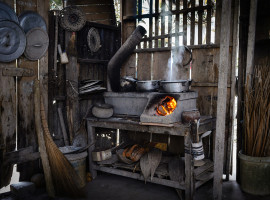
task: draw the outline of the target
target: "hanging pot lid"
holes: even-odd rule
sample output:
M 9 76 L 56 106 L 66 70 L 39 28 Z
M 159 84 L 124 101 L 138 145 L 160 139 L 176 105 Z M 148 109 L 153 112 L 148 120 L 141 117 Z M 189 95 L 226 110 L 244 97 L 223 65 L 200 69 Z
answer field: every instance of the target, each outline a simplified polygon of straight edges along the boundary
M 17 17 L 15 12 L 11 7 L 6 4 L 2 2 L 0 2 L 0 19 L 5 20 L 9 20 L 14 22 L 19 23 L 18 17 Z
M 20 26 L 16 23 L 12 21 L 7 20 L 3 20 L 1 21 L 0 22 L 0 61 L 3 62 L 10 62 L 16 59 L 22 55 L 25 49 L 26 43 L 26 38 L 24 32 Z
M 25 57 L 29 59 L 30 60 L 37 60 L 43 57 L 45 54 L 48 48 L 49 42 L 48 34 L 41 28 L 34 28 L 27 32 L 26 37 L 26 48 L 24 53 Z
M 60 22 L 60 26 L 66 30 L 73 31 L 78 31 L 85 25 L 86 21 L 84 13 L 77 7 L 75 6 L 68 6 L 61 10 L 59 14 Z
M 20 25 L 23 29 L 26 34 L 29 30 L 30 30 L 34 28 L 42 28 L 46 33 L 47 31 L 46 23 L 44 19 L 44 18 L 37 13 L 32 11 L 27 11 L 23 13 L 19 16 L 19 21 Z
M 87 43 L 89 48 L 91 52 L 97 52 L 101 47 L 100 41 L 100 37 L 99 33 L 97 29 L 93 27 L 91 27 L 88 32 L 87 37 Z

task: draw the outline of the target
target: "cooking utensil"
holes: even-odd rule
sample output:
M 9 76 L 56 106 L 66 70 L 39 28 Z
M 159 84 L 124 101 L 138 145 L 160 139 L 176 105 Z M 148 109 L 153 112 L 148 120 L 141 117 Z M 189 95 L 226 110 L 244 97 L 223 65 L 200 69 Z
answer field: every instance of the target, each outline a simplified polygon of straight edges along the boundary
M 10 6 L 3 2 L 0 2 L 0 20 L 7 20 L 15 22 L 18 24 L 19 24 L 19 21 L 17 16 L 14 10 L 14 8 L 13 10 Z
M 20 25 L 23 29 L 26 34 L 29 31 L 34 28 L 40 28 L 47 32 L 46 22 L 45 22 L 44 18 L 37 13 L 32 11 L 25 11 L 27 12 L 23 12 L 19 17 L 19 23 Z
M 7 20 L 3 20 L 1 21 L 0 22 L 0 61 L 3 62 L 8 62 L 12 61 L 16 59 L 22 55 L 25 49 L 26 45 L 26 38 L 23 29 L 16 23 L 12 21 Z M 2 5 L 1 3 L 0 6 Z
M 92 113 L 95 117 L 100 118 L 108 118 L 112 116 L 113 114 L 113 106 L 109 104 L 95 104 L 92 109 Z
M 160 81 L 160 86 L 161 86 L 160 88 L 161 92 L 170 93 L 174 93 L 185 92 L 189 90 L 189 87 L 191 83 L 191 80 L 175 80 L 173 81 Z
M 159 81 L 157 80 L 147 80 L 145 81 L 137 81 L 137 91 L 144 92 L 150 92 L 157 91 L 159 87 Z
M 123 92 L 132 92 L 136 90 L 136 85 L 137 79 L 134 78 L 129 76 L 125 76 L 127 77 L 122 77 L 120 81 L 120 90 Z
M 121 147 L 123 143 L 121 143 L 121 144 L 112 148 L 100 151 L 93 151 L 92 154 L 92 160 L 95 161 L 101 161 L 110 159 L 112 156 L 112 152 L 117 149 Z
M 200 119 L 200 112 L 197 110 L 192 110 L 190 111 L 183 111 L 182 114 L 182 122 L 187 123 L 194 122 L 194 120 L 196 120 Z
M 48 48 L 49 44 L 49 38 L 47 32 L 45 31 L 41 28 L 34 28 L 27 32 L 26 37 L 26 48 L 24 53 L 25 57 L 29 59 L 30 60 L 37 60 L 43 57 L 45 54 Z
M 66 30 L 73 31 L 78 31 L 85 25 L 86 21 L 84 13 L 77 7 L 75 6 L 68 6 L 61 10 L 59 14 L 60 22 L 60 26 Z

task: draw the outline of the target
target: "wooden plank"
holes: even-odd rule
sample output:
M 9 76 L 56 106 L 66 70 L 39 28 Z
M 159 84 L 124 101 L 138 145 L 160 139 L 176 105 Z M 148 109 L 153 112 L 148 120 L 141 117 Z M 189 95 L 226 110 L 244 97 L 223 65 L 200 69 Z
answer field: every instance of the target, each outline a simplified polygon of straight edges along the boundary
M 152 37 L 153 33 L 153 17 L 150 17 L 149 20 L 149 37 Z M 150 11 L 150 15 L 154 14 L 153 13 L 153 0 L 150 0 L 150 9 L 149 7 Z M 150 40 L 149 43 L 149 48 L 152 48 L 153 46 L 152 40 Z
M 6 158 L 4 162 L 5 162 L 5 165 L 8 165 L 22 163 L 31 161 L 36 160 L 40 158 L 40 153 L 38 152 L 34 152 L 32 146 L 28 146 L 30 147 L 20 149 L 16 151 L 14 151 L 8 152 L 4 154 L 5 158 Z
M 145 181 L 145 180 L 142 174 L 141 176 L 140 174 L 126 171 L 112 168 L 99 166 L 95 165 L 95 169 L 100 171 L 113 174 L 127 177 L 143 181 Z M 162 179 L 154 177 L 153 177 L 151 181 L 149 177 L 146 181 L 149 182 L 158 184 L 175 188 L 184 190 L 185 188 L 183 185 L 176 181 L 166 180 L 168 179 Z
M 83 13 L 88 14 L 98 13 L 102 13 L 105 12 L 103 13 L 111 12 L 112 6 L 110 5 L 91 5 L 87 6 L 79 6 L 77 7 L 81 9 Z
M 222 0 L 216 0 L 216 9 L 215 24 L 215 44 L 219 44 L 220 42 L 220 38 L 221 22 L 221 14 L 222 4 Z
M 200 181 L 197 181 L 195 185 L 195 187 L 196 189 L 203 185 L 205 183 L 214 178 L 214 173 L 208 173 L 207 176 L 204 177 L 204 180 Z
M 138 53 L 137 70 L 137 76 L 138 80 L 151 80 L 151 62 L 152 54 L 150 53 Z
M 121 74 L 122 78 L 124 76 L 129 76 L 136 77 L 136 53 L 132 53 L 134 54 L 131 54 L 127 60 L 123 63 L 121 70 Z
M 178 33 L 179 31 L 179 22 L 180 24 L 179 16 L 180 18 L 179 14 L 176 14 L 176 20 L 175 29 L 175 33 Z M 176 11 L 179 11 L 180 7 L 180 0 L 176 0 L 176 4 L 175 2 L 176 6 Z M 179 46 L 179 36 L 176 36 L 175 39 L 175 46 Z
M 207 162 L 203 165 L 204 166 L 198 167 L 194 170 L 194 174 L 196 180 L 197 178 L 197 177 L 206 171 L 209 171 L 212 167 L 213 169 L 214 163 L 212 161 L 208 160 L 203 160 Z
M 92 1 L 86 0 L 69 0 L 68 3 L 70 5 L 80 5 L 84 6 L 91 5 L 104 5 L 111 4 L 110 0 L 90 0 Z
M 159 34 L 159 17 L 157 14 L 155 17 L 155 36 L 158 36 Z M 155 14 L 159 13 L 159 0 L 155 0 Z M 155 40 L 155 48 L 158 48 L 158 40 Z
M 58 108 L 58 114 L 61 127 L 63 136 L 64 138 L 64 142 L 65 146 L 69 146 L 69 142 L 67 134 L 66 127 L 64 121 L 62 110 L 61 108 Z
M 101 13 L 90 13 L 86 14 L 87 21 L 94 21 L 103 20 L 112 19 L 112 13 L 110 12 L 103 12 Z
M 206 44 L 210 44 L 211 42 L 211 16 L 212 10 L 213 9 L 209 8 L 207 10 L 207 18 L 206 33 Z M 208 5 L 210 6 L 212 2 L 213 1 L 207 1 L 207 5 Z
M 172 7 L 172 1 L 169 1 L 169 9 L 170 13 L 168 17 L 168 35 L 169 33 L 168 42 L 168 47 L 171 47 L 172 46 L 171 42 L 172 44 L 172 34 L 171 36 L 172 32 L 172 22 L 173 24 L 172 19 L 172 13 L 171 15 Z
M 254 66 L 254 60 L 255 42 L 256 23 L 257 13 L 257 4 L 258 0 L 254 0 L 250 2 L 250 8 L 249 23 L 248 42 L 247 51 L 247 55 L 246 74 L 246 86 L 247 86 L 249 91 L 251 91 L 251 84 L 253 76 Z
M 22 68 L 8 67 L 4 67 L 2 70 L 2 75 L 5 76 L 14 76 L 21 77 L 23 76 L 30 77 L 34 75 L 34 71 L 30 69 Z
M 231 160 L 232 156 L 233 140 L 233 135 L 235 128 L 235 122 L 234 124 L 235 115 L 234 110 L 235 112 L 235 91 L 236 87 L 232 87 L 230 97 L 231 95 L 230 104 L 230 113 L 229 128 L 228 147 L 227 155 L 226 160 L 227 160 L 226 173 L 226 180 L 229 180 L 231 169 L 232 164 Z M 239 18 L 239 0 L 235 0 L 234 4 L 235 4 L 234 8 L 233 33 L 233 48 L 232 55 L 231 74 L 231 85 L 234 86 L 236 83 L 236 76 L 235 78 L 236 72 L 236 67 L 238 63 L 237 54 L 238 46 L 239 28 L 238 30 Z
M 191 12 L 191 18 L 190 33 L 190 45 L 194 45 L 195 37 L 195 11 Z M 192 8 L 195 7 L 195 0 L 191 0 L 191 6 Z
M 161 35 L 164 35 L 165 33 L 165 16 L 162 14 L 161 15 Z M 161 9 L 161 13 L 163 13 L 165 12 L 165 8 L 166 4 L 165 0 L 162 0 Z M 164 38 L 162 39 L 161 40 L 161 47 L 165 47 L 165 42 Z
M 167 72 L 168 66 L 167 68 L 168 63 L 168 59 L 170 58 L 171 53 L 170 51 L 168 52 L 157 52 L 153 53 L 153 72 L 152 70 L 153 76 L 153 80 L 163 80 L 167 79 Z
M 231 1 L 229 0 L 227 2 L 223 1 L 222 6 L 222 14 L 221 19 L 222 17 L 221 25 L 222 29 L 221 32 L 220 57 L 219 78 L 217 110 L 216 134 L 215 141 L 214 169 L 215 173 L 214 180 L 213 199 L 217 199 L 222 200 L 222 181 L 223 169 L 224 147 L 225 124 L 226 108 L 227 87 L 227 83 L 229 60 L 229 53 L 230 31 L 231 9 Z
M 187 13 L 183 13 L 183 34 L 184 32 L 183 37 L 183 44 L 186 45 L 187 45 Z M 183 0 L 183 9 L 187 9 L 187 0 Z
M 95 148 L 95 145 L 92 145 L 92 146 L 88 148 L 89 164 L 89 170 L 93 179 L 95 179 L 97 175 L 97 172 L 95 168 L 94 167 L 95 164 L 94 163 L 92 159 L 92 152 Z M 95 128 L 93 127 L 89 121 L 87 121 L 87 125 L 88 139 L 88 144 L 90 144 L 96 141 L 95 136 L 96 136 L 95 133 Z
M 198 44 L 202 44 L 202 28 L 203 24 L 202 26 L 203 11 L 198 11 Z M 199 6 L 203 6 L 203 0 L 199 0 Z
M 191 200 L 193 199 L 195 186 L 194 183 L 194 163 L 192 155 L 185 150 L 185 199 L 187 200 Z M 191 137 L 189 132 L 187 132 L 184 138 L 185 149 L 187 149 L 190 153 L 191 151 Z

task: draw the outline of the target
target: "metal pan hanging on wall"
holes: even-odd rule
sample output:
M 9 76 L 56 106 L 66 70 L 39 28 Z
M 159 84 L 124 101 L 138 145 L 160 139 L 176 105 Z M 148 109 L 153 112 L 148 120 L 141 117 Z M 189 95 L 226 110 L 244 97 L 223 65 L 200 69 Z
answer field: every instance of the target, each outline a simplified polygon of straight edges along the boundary
M 48 48 L 49 42 L 48 34 L 42 29 L 40 28 L 34 28 L 27 32 L 26 37 L 26 48 L 24 53 L 25 57 L 29 59 L 30 60 L 37 60 L 43 57 L 45 54 Z
M 19 21 L 20 25 L 23 29 L 26 34 L 29 30 L 30 30 L 34 28 L 42 28 L 46 33 L 47 31 L 46 23 L 44 19 L 44 18 L 37 13 L 32 11 L 27 11 L 23 13 L 19 16 Z
M 98 30 L 95 28 L 93 27 L 89 29 L 87 36 L 87 43 L 89 48 L 92 54 L 94 51 L 94 53 L 98 51 L 101 47 L 100 40 L 100 36 Z
M 0 2 L 0 20 L 9 20 L 14 22 L 19 23 L 18 17 L 17 17 L 15 12 L 14 9 L 13 9 L 9 6 L 6 4 L 2 2 Z
M 7 20 L 4 20 L 0 21 L 0 62 L 10 62 L 16 59 L 22 55 L 25 49 L 26 45 L 26 38 L 24 32 L 20 26 L 16 23 L 12 21 Z
M 60 26 L 66 30 L 73 31 L 77 31 L 81 30 L 84 25 L 85 25 L 86 21 L 84 13 L 77 7 L 75 6 L 68 6 L 61 10 L 59 14 L 60 22 Z

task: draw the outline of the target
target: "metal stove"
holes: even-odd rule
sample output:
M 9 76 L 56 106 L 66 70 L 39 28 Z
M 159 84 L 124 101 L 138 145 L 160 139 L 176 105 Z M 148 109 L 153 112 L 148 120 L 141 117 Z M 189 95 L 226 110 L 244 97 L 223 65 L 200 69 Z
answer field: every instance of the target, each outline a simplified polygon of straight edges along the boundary
M 111 92 L 104 92 L 105 103 L 113 105 L 114 109 L 114 115 L 122 115 L 135 116 L 140 117 L 140 122 L 151 123 L 157 123 L 168 124 L 177 122 L 181 122 L 181 116 L 183 111 L 196 110 L 196 101 L 198 96 L 197 92 L 189 91 L 190 92 L 176 93 L 163 93 L 153 92 L 147 93 L 129 92 L 125 93 Z M 166 96 L 170 96 L 174 98 L 177 103 L 176 107 L 171 114 L 165 116 L 161 116 L 157 114 L 156 108 L 160 101 L 166 97 Z

